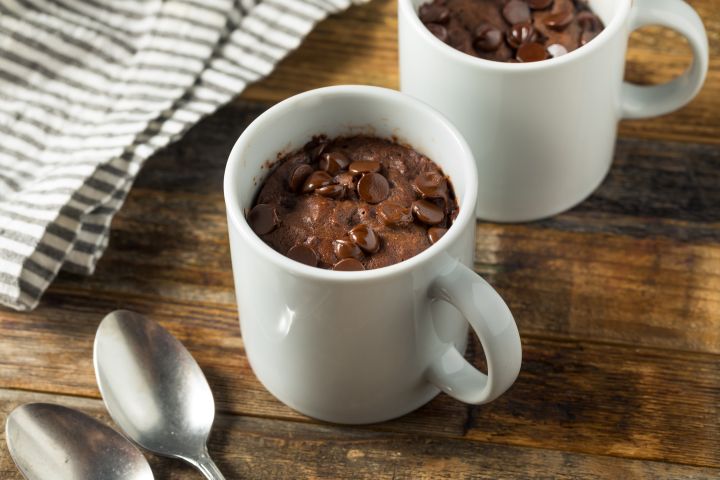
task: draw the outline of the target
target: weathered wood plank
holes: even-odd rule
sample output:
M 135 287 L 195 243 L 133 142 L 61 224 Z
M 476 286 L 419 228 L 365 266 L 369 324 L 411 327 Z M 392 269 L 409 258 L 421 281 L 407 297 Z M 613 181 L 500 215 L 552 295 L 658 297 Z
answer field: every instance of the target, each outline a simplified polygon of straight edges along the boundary
M 523 331 L 535 335 L 556 335 L 629 344 L 720 353 L 720 247 L 716 244 L 697 244 L 675 241 L 660 237 L 638 239 L 604 233 L 559 232 L 551 229 L 488 225 L 478 227 L 477 270 L 499 289 L 511 307 Z
M 664 463 L 560 452 L 551 450 L 462 441 L 458 439 L 429 437 L 421 434 L 396 435 L 364 428 L 306 424 L 294 422 L 224 415 L 217 418 L 209 449 L 229 479 L 325 478 L 352 479 L 452 479 L 464 478 L 483 479 L 521 478 L 534 479 L 550 478 L 561 479 L 582 478 L 685 479 L 692 480 L 718 478 L 720 470 Z M 0 422 L 17 405 L 36 401 L 57 403 L 82 410 L 107 424 L 114 426 L 98 400 L 14 391 L 0 390 Z M 198 474 L 177 461 L 159 458 L 147 453 L 157 480 L 198 478 Z M 22 480 L 8 455 L 0 454 L 0 477 L 6 480 Z M 0 452 L 6 452 L 4 436 L 0 436 Z
M 515 386 L 502 398 L 486 406 L 470 408 L 442 395 L 422 409 L 399 420 L 375 426 L 386 431 L 457 437 L 521 446 L 548 447 L 570 451 L 720 467 L 720 417 L 720 356 L 567 340 L 546 340 L 524 332 L 524 359 L 522 372 Z M 154 316 L 186 344 L 206 372 L 222 412 L 286 419 L 303 418 L 272 398 L 255 379 L 245 357 L 233 309 L 194 302 L 175 304 L 150 296 L 125 298 L 97 292 L 80 295 L 52 292 L 35 315 L 9 321 L 9 315 L 3 313 L 1 326 L 0 386 L 97 397 L 91 361 L 93 335 L 101 313 L 121 305 Z M 479 347 L 470 356 L 480 360 Z
M 309 89 L 338 84 L 367 84 L 398 88 L 396 3 L 392 0 L 374 0 L 368 4 L 352 8 L 321 23 L 309 36 L 301 47 L 280 64 L 279 68 L 265 80 L 247 89 L 240 98 L 260 101 L 275 102 Z M 690 105 L 673 114 L 655 119 L 625 122 L 621 126 L 620 134 L 639 138 L 668 139 L 713 143 L 720 143 L 720 24 L 717 13 L 720 9 L 719 0 L 692 0 L 691 5 L 698 10 L 705 23 L 711 46 L 711 69 L 704 90 Z M 686 42 L 670 31 L 649 27 L 632 35 L 628 57 L 627 78 L 638 83 L 652 83 L 669 79 L 684 69 L 690 57 Z

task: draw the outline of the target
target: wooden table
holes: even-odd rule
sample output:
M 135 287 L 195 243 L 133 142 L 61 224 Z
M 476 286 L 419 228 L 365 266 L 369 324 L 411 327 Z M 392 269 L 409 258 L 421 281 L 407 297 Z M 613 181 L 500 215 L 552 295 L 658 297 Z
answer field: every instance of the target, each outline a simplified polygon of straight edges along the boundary
M 244 127 L 270 103 L 309 88 L 338 83 L 365 83 L 397 87 L 395 3 L 390 0 L 375 0 L 322 23 L 297 53 L 292 54 L 271 77 L 247 90 L 241 98 L 195 127 L 181 141 L 154 156 L 141 173 L 127 203 L 114 222 L 110 246 L 92 278 L 61 274 L 34 313 L 0 312 L 0 421 L 19 403 L 45 400 L 78 407 L 110 423 L 99 399 L 92 367 L 92 342 L 98 322 L 109 311 L 123 306 L 156 318 L 188 346 L 210 379 L 219 411 L 210 448 L 229 479 L 338 478 L 491 478 L 720 478 L 720 94 L 720 0 L 692 0 L 706 22 L 711 38 L 711 69 L 705 88 L 693 103 L 680 111 L 658 119 L 622 123 L 614 167 L 602 187 L 589 199 L 571 211 L 545 221 L 516 225 L 477 223 L 476 269 L 501 291 L 516 316 L 523 339 L 524 357 L 522 372 L 511 390 L 490 406 L 467 406 L 442 395 L 416 412 L 395 421 L 364 427 L 344 427 L 319 423 L 291 411 L 262 388 L 248 366 L 239 332 L 230 266 L 221 181 L 228 150 Z M 681 71 L 688 62 L 688 47 L 671 32 L 648 29 L 633 36 L 627 76 L 638 82 L 662 81 Z M 192 479 L 200 476 L 180 463 L 149 456 L 158 479 Z M 0 437 L 0 479 L 21 479 Z M 474 342 L 468 355 L 481 362 L 481 351 Z

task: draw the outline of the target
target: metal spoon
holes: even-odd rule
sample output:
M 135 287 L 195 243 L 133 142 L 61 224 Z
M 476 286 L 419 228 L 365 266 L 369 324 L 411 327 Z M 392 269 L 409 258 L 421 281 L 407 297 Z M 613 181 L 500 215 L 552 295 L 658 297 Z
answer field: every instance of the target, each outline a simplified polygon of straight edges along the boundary
M 81 412 L 57 405 L 42 403 L 33 403 L 17 407 L 8 417 L 6 423 L 6 435 L 8 450 L 20 471 L 28 480 L 153 480 L 153 475 L 146 459 L 134 445 L 116 431 Z
M 106 406 L 113 419 L 129 438 L 144 448 L 158 454 L 184 460 L 196 467 L 210 480 L 225 480 L 223 476 L 208 454 L 206 443 L 214 420 L 215 408 L 211 390 L 198 364 L 182 344 L 160 325 L 134 312 L 119 310 L 107 315 L 99 326 L 94 343 L 94 363 L 97 381 Z

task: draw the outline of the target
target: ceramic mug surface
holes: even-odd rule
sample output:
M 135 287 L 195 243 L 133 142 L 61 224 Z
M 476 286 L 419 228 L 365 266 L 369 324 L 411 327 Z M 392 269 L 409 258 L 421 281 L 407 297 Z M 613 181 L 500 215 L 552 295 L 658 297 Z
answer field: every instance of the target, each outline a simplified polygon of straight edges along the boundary
M 625 118 L 642 118 L 668 113 L 688 103 L 700 90 L 708 69 L 708 41 L 702 22 L 696 12 L 683 0 L 590 0 L 589 4 L 607 27 L 588 44 L 563 56 L 535 63 L 502 63 L 476 58 L 456 50 L 434 37 L 417 17 L 417 9 L 426 0 L 398 0 L 400 72 L 401 91 L 420 99 L 439 110 L 456 125 L 471 146 L 480 172 L 477 217 L 494 221 L 529 221 L 553 215 L 572 207 L 591 194 L 606 176 L 612 161 L 618 120 Z M 624 68 L 628 37 L 633 30 L 651 24 L 663 25 L 679 32 L 687 38 L 694 56 L 693 64 L 684 74 L 667 84 L 649 87 L 633 85 L 623 81 Z
M 519 371 L 521 360 L 520 340 L 514 319 L 500 296 L 472 270 L 474 245 L 477 174 L 471 151 L 457 130 L 437 112 L 418 101 L 396 91 L 360 85 L 320 88 L 288 99 L 266 111 L 245 130 L 230 153 L 224 183 L 233 269 L 242 334 L 247 357 L 256 376 L 273 395 L 289 406 L 311 417 L 338 423 L 372 423 L 396 417 L 418 408 L 443 390 L 462 401 L 480 404 L 491 401 L 512 385 Z M 450 178 L 461 210 L 452 227 L 437 243 L 409 260 L 383 268 L 360 272 L 339 272 L 310 267 L 286 258 L 264 243 L 248 226 L 243 212 L 250 208 L 259 187 L 278 154 L 300 148 L 315 135 L 325 134 L 330 137 L 360 133 L 398 139 L 434 160 Z M 481 373 L 463 358 L 469 324 L 483 343 L 489 374 Z

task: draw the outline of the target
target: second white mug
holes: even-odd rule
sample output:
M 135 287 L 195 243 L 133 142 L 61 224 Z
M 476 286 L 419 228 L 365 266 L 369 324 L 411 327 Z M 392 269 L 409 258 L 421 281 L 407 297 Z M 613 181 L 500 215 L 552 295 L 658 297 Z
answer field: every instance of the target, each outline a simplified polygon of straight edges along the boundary
M 416 12 L 423 0 L 399 0 L 399 39 L 401 91 L 421 99 L 447 116 L 458 128 L 471 146 L 478 165 L 479 181 L 477 217 L 493 221 L 528 221 L 550 216 L 570 208 L 588 197 L 606 176 L 612 161 L 618 120 L 625 118 L 643 118 L 667 113 L 688 103 L 699 91 L 708 70 L 708 41 L 702 22 L 696 12 L 683 0 L 590 0 L 590 5 L 607 27 L 588 44 L 563 56 L 534 63 L 505 63 L 476 58 L 456 50 L 434 37 L 420 21 Z M 625 56 L 629 34 L 634 30 L 650 24 L 662 25 L 677 31 L 687 38 L 694 56 L 693 64 L 684 74 L 667 84 L 649 87 L 636 86 L 623 81 Z

